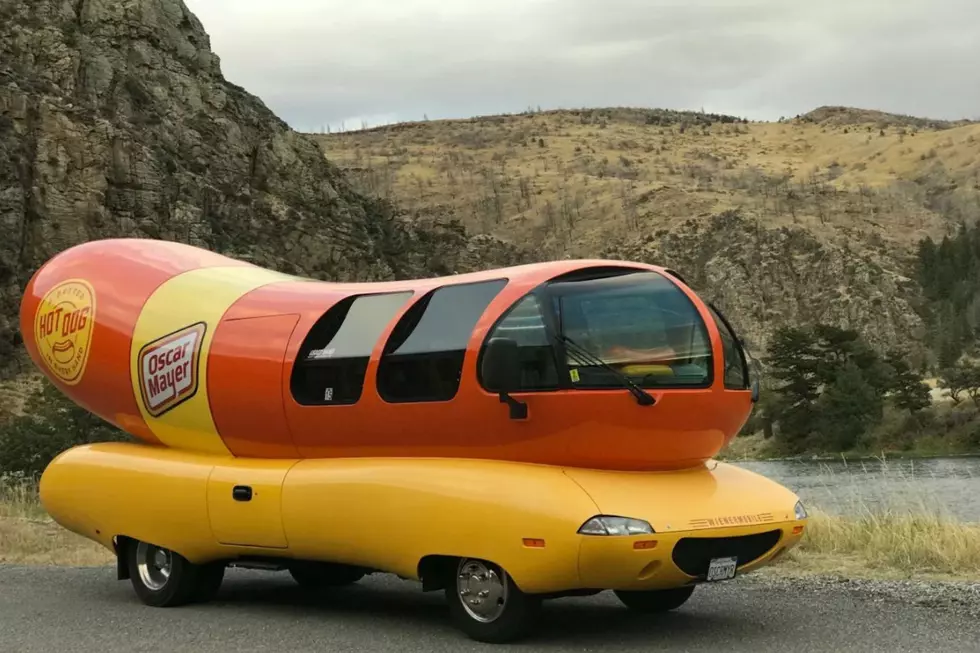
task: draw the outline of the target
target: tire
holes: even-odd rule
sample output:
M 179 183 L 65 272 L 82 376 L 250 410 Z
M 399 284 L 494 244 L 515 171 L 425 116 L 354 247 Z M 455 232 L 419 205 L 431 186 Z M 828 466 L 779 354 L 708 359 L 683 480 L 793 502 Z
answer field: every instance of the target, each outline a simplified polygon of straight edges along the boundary
M 361 569 L 328 563 L 299 563 L 289 566 L 289 572 L 295 581 L 304 589 L 313 591 L 328 587 L 338 587 L 352 584 L 358 582 L 365 574 Z
M 628 591 L 618 590 L 614 592 L 623 604 L 633 611 L 650 614 L 665 612 L 676 609 L 685 603 L 693 593 L 695 588 L 694 585 L 664 590 L 638 591 Z
M 184 605 L 193 601 L 202 595 L 198 593 L 204 590 L 204 596 L 212 589 L 216 592 L 224 572 L 224 566 L 220 568 L 220 576 L 215 572 L 204 572 L 210 567 L 203 567 L 191 563 L 178 553 L 148 543 L 131 540 L 126 555 L 130 579 L 137 595 L 144 604 L 154 607 L 174 607 Z
M 536 624 L 541 604 L 540 598 L 522 592 L 507 573 L 497 565 L 478 559 L 464 558 L 459 561 L 452 578 L 447 579 L 445 591 L 451 619 L 456 627 L 473 640 L 488 643 L 503 643 L 518 640 L 529 634 Z

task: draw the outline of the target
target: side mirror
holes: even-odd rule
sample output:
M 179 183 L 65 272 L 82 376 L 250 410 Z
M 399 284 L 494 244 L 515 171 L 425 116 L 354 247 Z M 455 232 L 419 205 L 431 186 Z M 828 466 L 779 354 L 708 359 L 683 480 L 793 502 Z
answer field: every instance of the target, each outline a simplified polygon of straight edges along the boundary
M 482 360 L 481 371 L 484 385 L 489 389 L 498 392 L 501 403 L 507 403 L 510 408 L 510 419 L 525 419 L 527 415 L 527 405 L 512 398 L 509 393 L 520 389 L 521 381 L 521 375 L 518 346 L 516 341 L 505 338 L 492 338 L 487 344 Z
M 757 376 L 753 376 L 751 383 L 751 399 L 752 403 L 758 403 L 760 396 L 760 382 Z
M 493 338 L 487 343 L 482 362 L 482 377 L 487 388 L 500 393 L 508 393 L 519 389 L 521 380 L 519 363 L 518 346 L 515 340 L 505 338 Z

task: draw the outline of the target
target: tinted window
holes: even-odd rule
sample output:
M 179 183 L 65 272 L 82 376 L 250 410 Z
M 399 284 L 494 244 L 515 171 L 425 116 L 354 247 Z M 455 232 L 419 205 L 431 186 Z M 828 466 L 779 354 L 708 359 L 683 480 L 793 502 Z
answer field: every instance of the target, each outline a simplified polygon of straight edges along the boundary
M 555 282 L 550 288 L 561 331 L 583 349 L 632 377 L 638 384 L 648 387 L 708 386 L 711 380 L 712 353 L 706 327 L 694 305 L 673 281 L 653 272 L 632 272 L 596 279 Z M 590 363 L 585 355 L 569 346 L 566 357 L 572 382 L 575 387 L 621 387 L 621 382 L 601 366 Z
M 396 314 L 412 296 L 411 292 L 389 294 L 348 297 L 327 311 L 313 327 L 300 349 L 291 379 L 291 390 L 296 401 L 302 404 L 352 404 L 360 398 L 369 358 L 379 338 Z
M 433 291 L 409 309 L 394 330 L 385 348 L 378 371 L 378 391 L 387 402 L 447 401 L 453 398 L 458 390 L 466 348 L 476 324 L 491 301 L 506 286 L 507 280 L 496 280 L 488 282 L 448 286 Z
M 528 296 L 516 304 L 496 326 L 488 333 L 487 342 L 492 338 L 506 338 L 517 341 L 521 373 L 521 383 L 518 390 L 545 390 L 558 388 L 558 373 L 554 349 L 548 338 L 539 300 L 533 296 Z M 498 389 L 483 385 L 492 392 Z
M 720 333 L 723 345 L 724 361 L 724 384 L 727 389 L 746 389 L 748 385 L 747 371 L 743 362 L 740 348 L 733 333 L 723 318 L 714 307 L 709 307 Z

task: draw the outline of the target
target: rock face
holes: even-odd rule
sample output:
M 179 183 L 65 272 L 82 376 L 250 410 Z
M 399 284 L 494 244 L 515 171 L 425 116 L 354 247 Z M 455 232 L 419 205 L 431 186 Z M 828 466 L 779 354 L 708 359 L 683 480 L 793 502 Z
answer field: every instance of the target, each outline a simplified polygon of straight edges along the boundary
M 312 140 L 291 130 L 257 98 L 225 80 L 202 25 L 180 0 L 0 0 L 0 369 L 20 347 L 16 321 L 21 290 L 36 267 L 54 253 L 86 240 L 118 236 L 159 238 L 191 243 L 287 272 L 343 280 L 462 271 L 475 265 L 516 262 L 515 250 L 496 243 L 471 242 L 455 225 L 433 226 L 393 214 L 387 206 L 357 194 Z
M 843 245 L 819 241 L 804 229 L 788 227 L 764 227 L 731 211 L 703 220 L 690 220 L 674 229 L 610 244 L 602 256 L 646 261 L 673 268 L 704 297 L 716 303 L 757 356 L 765 353 L 775 329 L 783 325 L 831 324 L 858 331 L 873 346 L 881 350 L 904 348 L 919 359 L 926 353 L 921 341 L 924 325 L 913 305 L 919 293 L 918 285 L 887 266 L 895 263 L 892 255 L 876 260 L 870 251 L 851 252 Z

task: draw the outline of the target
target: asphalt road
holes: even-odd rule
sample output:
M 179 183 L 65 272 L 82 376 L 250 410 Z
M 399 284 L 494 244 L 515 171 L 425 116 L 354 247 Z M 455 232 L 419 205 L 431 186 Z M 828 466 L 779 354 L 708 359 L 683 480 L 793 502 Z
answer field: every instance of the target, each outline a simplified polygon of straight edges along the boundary
M 369 576 L 357 585 L 312 598 L 300 591 L 287 574 L 230 570 L 215 602 L 176 609 L 153 609 L 138 603 L 128 581 L 115 581 L 113 568 L 79 569 L 0 567 L 0 652 L 9 653 L 91 651 L 101 653 L 148 651 L 210 653 L 345 651 L 425 653 L 505 649 L 470 641 L 449 625 L 442 594 L 422 594 L 417 585 L 388 576 Z M 629 613 L 608 591 L 596 597 L 565 599 L 547 603 L 537 635 L 509 648 L 532 651 L 703 651 L 737 653 L 836 651 L 980 652 L 980 586 L 880 585 L 872 583 L 775 582 L 747 577 L 726 583 L 700 587 L 690 601 L 676 612 L 649 618 Z

